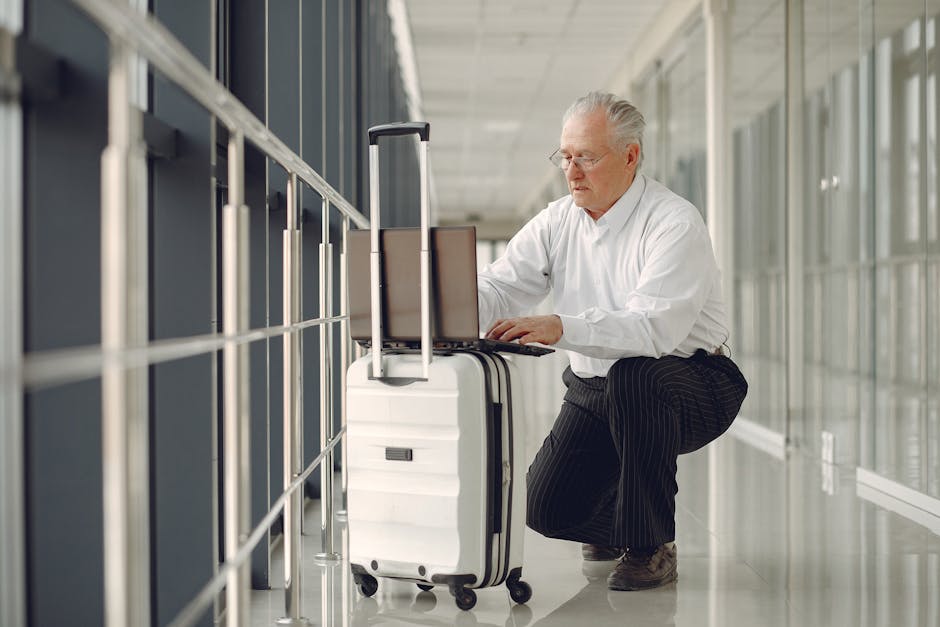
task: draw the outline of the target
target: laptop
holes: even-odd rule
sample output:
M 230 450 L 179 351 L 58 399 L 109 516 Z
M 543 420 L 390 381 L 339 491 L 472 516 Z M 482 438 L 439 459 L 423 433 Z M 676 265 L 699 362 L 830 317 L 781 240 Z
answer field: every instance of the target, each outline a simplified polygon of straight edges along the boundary
M 537 356 L 553 352 L 551 348 L 480 338 L 477 293 L 476 230 L 471 226 L 450 227 L 432 227 L 430 231 L 432 296 L 432 340 L 435 350 L 470 349 L 487 352 L 505 352 Z M 380 248 L 382 252 L 383 318 L 383 347 L 391 349 L 419 349 L 421 336 L 420 285 L 420 228 L 385 228 L 380 231 Z M 350 230 L 347 238 L 349 326 L 352 338 L 363 345 L 371 344 L 370 243 L 370 230 Z

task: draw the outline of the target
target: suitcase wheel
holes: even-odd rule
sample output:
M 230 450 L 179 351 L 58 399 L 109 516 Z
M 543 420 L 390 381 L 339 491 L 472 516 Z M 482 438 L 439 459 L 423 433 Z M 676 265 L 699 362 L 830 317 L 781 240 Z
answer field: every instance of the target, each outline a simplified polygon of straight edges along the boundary
M 362 595 L 366 597 L 372 597 L 377 591 L 378 587 L 378 583 L 375 577 L 367 574 L 360 575 L 359 590 Z
M 421 584 L 417 584 L 417 586 L 420 590 L 424 591 L 428 591 L 432 590 L 434 586 L 433 585 Z
M 517 579 L 518 580 L 508 580 L 506 584 L 509 590 L 511 598 L 516 604 L 523 604 L 529 601 L 532 595 L 532 588 L 528 583 Z
M 462 587 L 460 588 L 452 588 L 451 593 L 455 598 L 457 607 L 462 610 L 468 610 L 474 607 L 477 601 L 477 597 L 475 593 L 472 589 L 467 589 Z

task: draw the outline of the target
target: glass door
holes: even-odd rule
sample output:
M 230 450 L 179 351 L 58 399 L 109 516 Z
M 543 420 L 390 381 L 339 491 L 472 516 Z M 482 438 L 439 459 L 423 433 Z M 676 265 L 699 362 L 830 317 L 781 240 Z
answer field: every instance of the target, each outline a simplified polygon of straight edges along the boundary
M 874 5 L 873 42 L 874 73 L 873 92 L 875 197 L 872 209 L 873 236 L 871 242 L 874 292 L 872 412 L 866 419 L 860 467 L 919 492 L 938 496 L 937 423 L 937 315 L 938 264 L 937 187 L 936 0 L 928 2 L 932 14 L 925 13 L 925 2 L 877 0 Z
M 860 84 L 863 65 L 859 51 L 860 17 L 858 0 L 810 0 L 804 4 L 804 191 L 803 196 L 804 294 L 804 411 L 801 422 L 790 430 L 806 448 L 837 464 L 856 464 L 859 419 L 861 315 L 860 304 L 862 202 L 865 182 L 858 163 L 864 137 L 860 120 Z

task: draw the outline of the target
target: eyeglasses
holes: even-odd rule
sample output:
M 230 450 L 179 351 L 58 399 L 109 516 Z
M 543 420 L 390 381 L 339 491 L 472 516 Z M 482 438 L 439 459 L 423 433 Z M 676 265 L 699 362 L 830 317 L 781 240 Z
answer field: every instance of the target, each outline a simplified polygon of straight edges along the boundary
M 573 157 L 562 154 L 559 148 L 550 155 L 549 159 L 552 164 L 561 169 L 567 171 L 570 167 L 572 163 L 576 165 L 584 172 L 592 170 L 603 157 L 611 151 L 605 153 L 599 157 Z

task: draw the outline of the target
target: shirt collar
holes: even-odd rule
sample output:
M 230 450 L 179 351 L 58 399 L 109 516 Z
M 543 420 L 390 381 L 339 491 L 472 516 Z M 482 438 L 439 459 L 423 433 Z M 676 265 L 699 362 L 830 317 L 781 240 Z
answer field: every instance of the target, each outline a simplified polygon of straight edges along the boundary
M 627 191 L 621 196 L 601 218 L 596 221 L 597 227 L 606 227 L 613 233 L 618 232 L 623 226 L 636 209 L 642 196 L 646 186 L 646 177 L 642 174 L 637 174 Z

